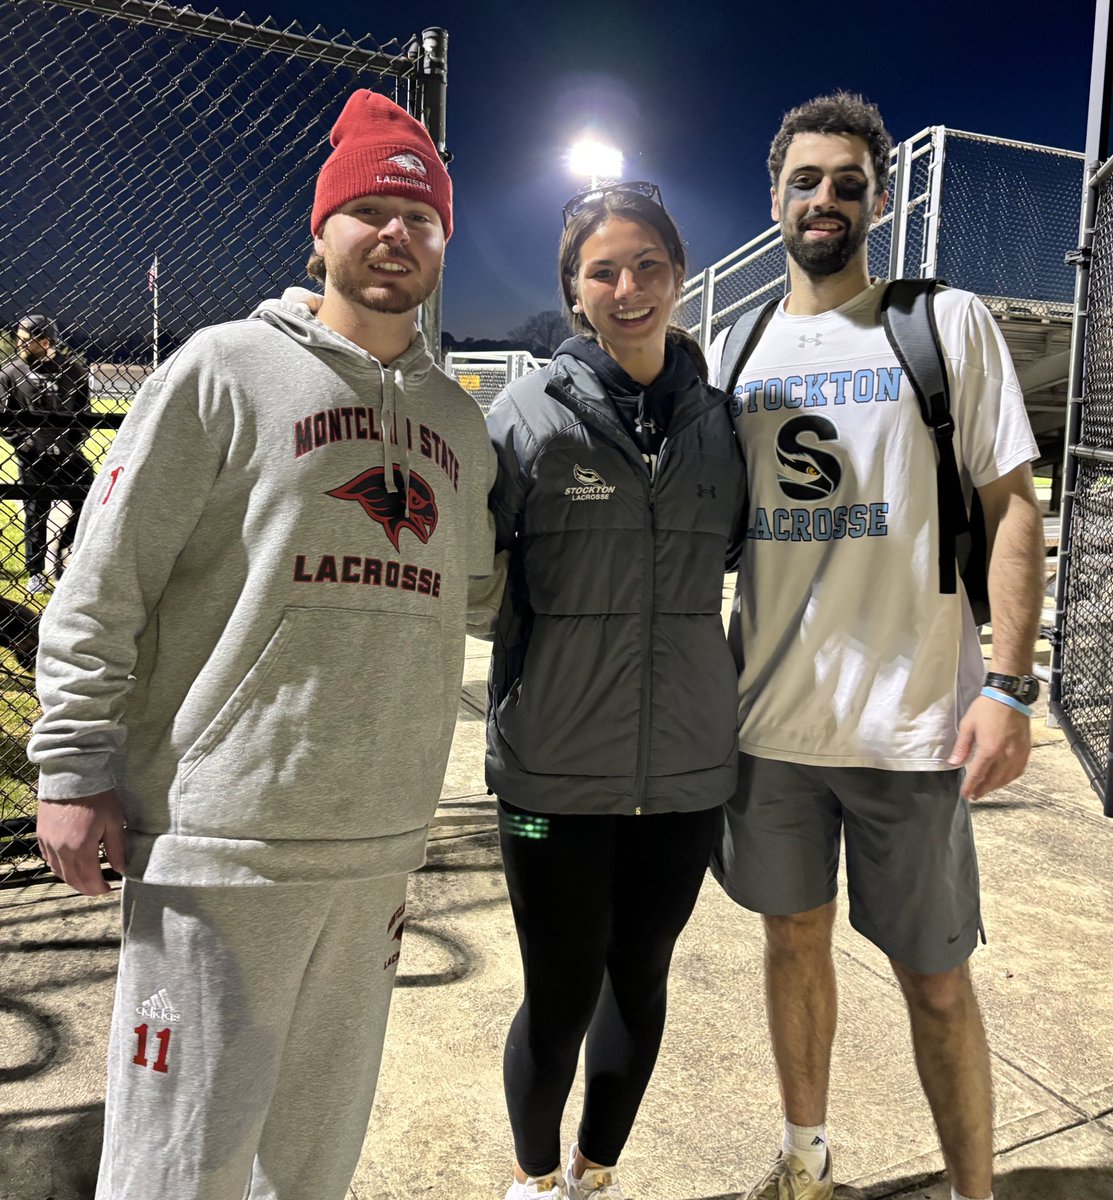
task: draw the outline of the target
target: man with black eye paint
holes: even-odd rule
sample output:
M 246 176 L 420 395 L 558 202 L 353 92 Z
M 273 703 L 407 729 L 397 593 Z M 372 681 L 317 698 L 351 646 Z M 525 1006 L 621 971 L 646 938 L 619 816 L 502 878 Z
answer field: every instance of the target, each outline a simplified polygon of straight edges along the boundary
M 773 215 L 783 231 L 791 287 L 737 377 L 731 408 L 749 468 L 750 520 L 731 629 L 740 661 L 740 783 L 711 865 L 729 896 L 765 917 L 767 1010 L 785 1117 L 781 1153 L 747 1200 L 830 1200 L 835 1190 L 825 1119 L 837 1000 L 831 949 L 840 843 L 845 836 L 851 924 L 887 955 L 907 1002 L 917 1069 L 934 1118 L 955 1200 L 986 1200 L 992 1196 L 992 1097 L 987 1043 L 967 964 L 982 928 L 969 802 L 1020 776 L 1030 749 L 1031 665 L 1042 591 L 1042 535 L 1029 465 L 1037 452 L 1007 349 L 987 309 L 971 293 L 942 288 L 934 309 L 950 387 L 956 460 L 967 497 L 976 489 L 985 513 L 994 639 L 989 677 L 966 595 L 940 593 L 936 458 L 932 436 L 880 321 L 883 282 L 869 277 L 866 235 L 884 211 L 891 141 L 875 106 L 840 92 L 788 112 L 769 152 Z M 712 381 L 729 387 L 725 329 L 708 354 Z M 859 537 L 836 515 L 865 509 L 884 515 Z M 891 1129 L 894 1155 L 917 1153 L 917 1131 Z

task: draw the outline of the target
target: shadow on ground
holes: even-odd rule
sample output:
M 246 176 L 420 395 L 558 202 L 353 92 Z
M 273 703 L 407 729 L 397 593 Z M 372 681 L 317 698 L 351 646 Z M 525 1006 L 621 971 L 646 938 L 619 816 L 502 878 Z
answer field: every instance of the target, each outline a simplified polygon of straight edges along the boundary
M 100 1154 L 105 1106 L 101 1103 L 56 1113 L 41 1111 L 24 1113 L 18 1118 L 0 1118 L 0 1143 L 3 1147 L 3 1174 L 0 1180 L 0 1200 L 93 1200 Z
M 1113 1200 L 1113 1166 L 1077 1168 L 1022 1168 L 997 1174 L 994 1179 L 994 1200 Z M 863 1191 L 848 1185 L 836 1186 L 833 1200 L 949 1200 L 950 1190 L 942 1174 L 927 1178 L 906 1178 L 875 1184 Z M 744 1200 L 746 1192 L 732 1193 L 696 1198 L 692 1200 Z

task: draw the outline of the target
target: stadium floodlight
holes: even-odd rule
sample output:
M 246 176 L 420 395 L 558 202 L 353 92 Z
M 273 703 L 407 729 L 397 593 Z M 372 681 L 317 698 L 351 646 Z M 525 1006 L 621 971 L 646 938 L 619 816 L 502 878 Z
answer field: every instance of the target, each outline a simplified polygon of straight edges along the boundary
M 623 154 L 616 148 L 607 146 L 591 137 L 585 137 L 574 144 L 570 149 L 569 163 L 571 171 L 576 175 L 588 177 L 593 188 L 598 186 L 601 180 L 617 180 L 621 178 L 623 167 Z

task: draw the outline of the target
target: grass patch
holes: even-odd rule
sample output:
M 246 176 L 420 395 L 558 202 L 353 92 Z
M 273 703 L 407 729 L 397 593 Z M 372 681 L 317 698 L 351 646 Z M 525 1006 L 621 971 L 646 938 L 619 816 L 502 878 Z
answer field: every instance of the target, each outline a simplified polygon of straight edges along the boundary
M 9 834 L 0 834 L 0 875 L 4 874 L 3 868 L 14 834 L 31 834 L 37 809 L 37 769 L 26 759 L 26 749 L 32 726 L 40 711 L 31 676 L 21 671 L 8 653 L 4 652 L 0 656 L 0 822 L 9 822 Z

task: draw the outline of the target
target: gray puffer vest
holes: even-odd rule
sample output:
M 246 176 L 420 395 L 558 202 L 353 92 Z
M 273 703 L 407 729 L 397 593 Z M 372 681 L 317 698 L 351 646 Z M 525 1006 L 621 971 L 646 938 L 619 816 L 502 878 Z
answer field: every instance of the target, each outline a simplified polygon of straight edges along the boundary
M 487 786 L 513 805 L 547 813 L 636 814 L 707 809 L 723 804 L 734 790 L 737 771 L 737 667 L 725 640 L 721 612 L 725 564 L 745 532 L 745 470 L 723 394 L 692 377 L 675 395 L 673 414 L 656 464 L 646 462 L 595 373 L 575 356 L 560 352 L 549 367 L 513 382 L 495 401 L 487 421 L 500 464 L 493 498 L 499 549 L 511 549 L 510 578 L 496 629 L 489 687 L 486 769 Z

